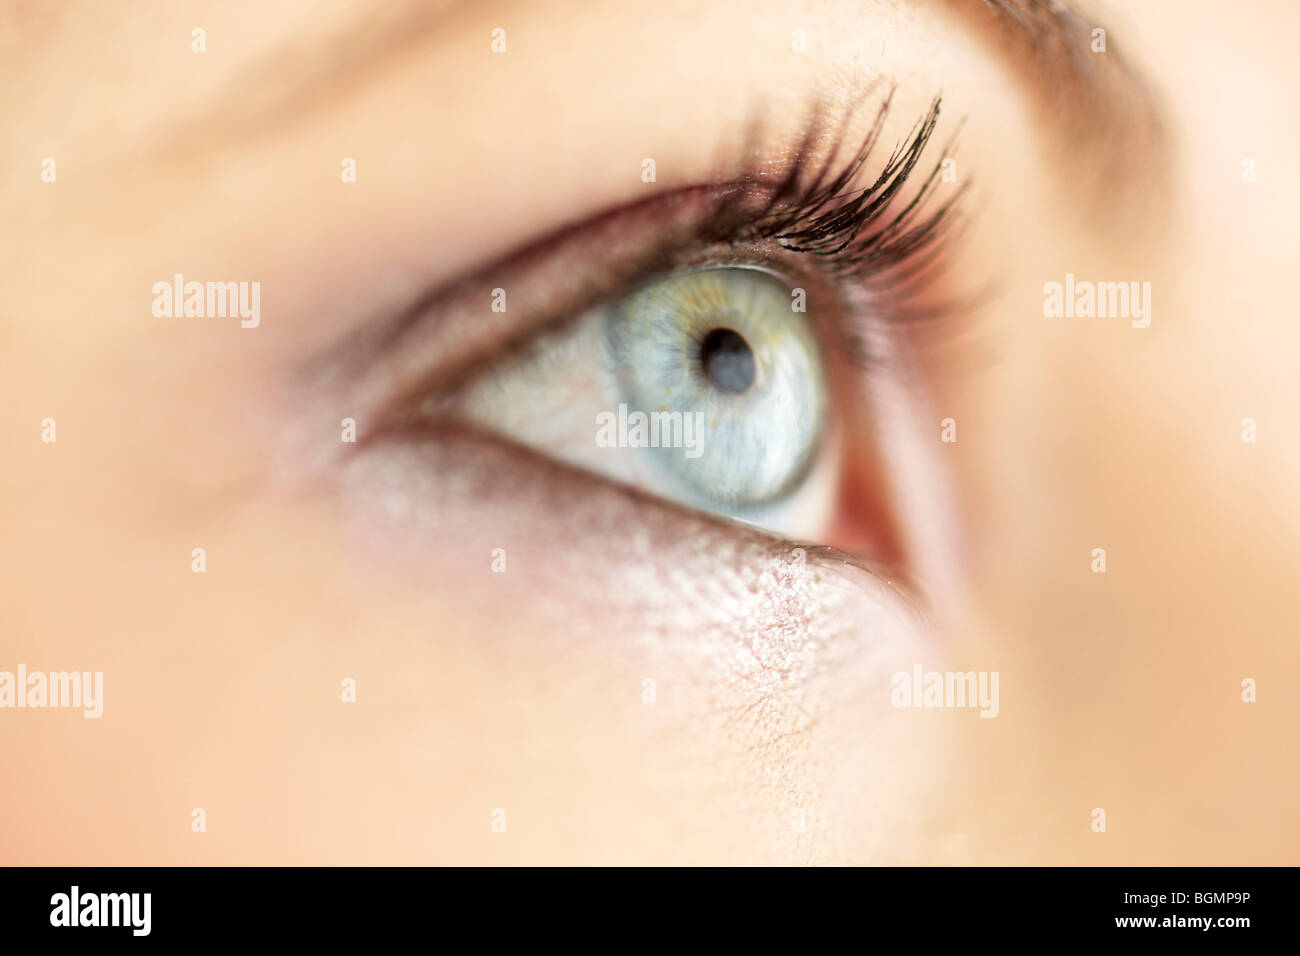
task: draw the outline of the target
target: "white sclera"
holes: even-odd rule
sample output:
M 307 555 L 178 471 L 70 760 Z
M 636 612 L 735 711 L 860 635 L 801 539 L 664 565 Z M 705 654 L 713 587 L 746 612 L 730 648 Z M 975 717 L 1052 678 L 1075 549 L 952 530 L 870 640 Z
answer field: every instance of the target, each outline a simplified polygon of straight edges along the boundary
M 827 379 L 815 336 L 806 315 L 792 310 L 791 289 L 772 273 L 756 268 L 726 266 L 668 275 L 587 313 L 480 376 L 453 398 L 450 409 L 457 417 L 564 461 L 686 505 L 743 520 L 782 534 L 815 538 L 823 531 L 832 506 L 838 442 L 829 440 Z M 704 366 L 702 345 L 719 328 L 736 332 L 752 351 L 754 377 L 741 393 L 720 388 Z

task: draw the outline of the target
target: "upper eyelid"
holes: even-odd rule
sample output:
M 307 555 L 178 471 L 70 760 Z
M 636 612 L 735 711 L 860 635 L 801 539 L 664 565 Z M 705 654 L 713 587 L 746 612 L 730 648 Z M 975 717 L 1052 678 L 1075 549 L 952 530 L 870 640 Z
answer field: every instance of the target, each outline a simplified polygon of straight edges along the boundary
M 495 354 L 505 340 L 532 338 L 549 324 L 580 312 L 623 284 L 645 277 L 676 259 L 674 254 L 690 245 L 706 207 L 708 187 L 695 187 L 616 209 L 532 244 L 496 263 L 438 287 L 396 315 L 380 319 L 378 329 L 364 326 L 303 366 L 300 384 L 307 397 L 342 390 L 346 406 L 372 419 L 409 400 L 446 376 L 447 369 L 463 369 L 488 354 Z M 490 308 L 495 287 L 507 289 L 507 312 L 495 313 Z M 596 281 L 567 269 L 581 263 L 584 273 L 606 276 Z M 544 302 L 541 308 L 527 306 L 531 302 Z M 666 226 L 665 213 L 673 220 Z
M 443 284 L 397 315 L 352 335 L 305 366 L 302 380 L 309 393 L 344 392 L 347 408 L 372 420 L 416 398 L 450 368 L 463 367 L 499 348 L 504 339 L 525 340 L 624 288 L 666 271 L 726 261 L 761 265 L 799 252 L 842 263 L 860 250 L 870 269 L 884 270 L 899 263 L 888 260 L 889 242 L 906 241 L 948 223 L 965 186 L 928 220 L 912 223 L 926 196 L 924 191 L 873 232 L 863 235 L 862 229 L 894 207 L 894 198 L 924 151 L 938 115 L 937 98 L 903 146 L 896 147 L 880 174 L 863 187 L 857 179 L 875 145 L 893 93 L 881 102 L 872 128 L 846 161 L 841 155 L 842 138 L 813 112 L 793 160 L 773 170 L 751 167 L 732 177 L 651 197 L 567 226 L 486 267 Z M 491 312 L 490 303 L 494 288 L 507 290 L 506 314 Z M 817 161 L 809 158 L 833 135 L 832 148 Z M 545 302 L 519 317 L 518 302 Z M 937 159 L 924 189 L 928 191 L 941 162 Z M 846 129 L 852 112 L 841 120 Z

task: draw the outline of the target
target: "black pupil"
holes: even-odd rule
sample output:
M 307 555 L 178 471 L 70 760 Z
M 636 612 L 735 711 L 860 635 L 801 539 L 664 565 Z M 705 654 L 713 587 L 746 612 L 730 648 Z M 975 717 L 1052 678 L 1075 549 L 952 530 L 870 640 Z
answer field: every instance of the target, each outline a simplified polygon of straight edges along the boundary
M 755 360 L 751 348 L 741 335 L 731 329 L 719 328 L 708 332 L 701 346 L 701 358 L 705 372 L 716 387 L 725 392 L 738 394 L 746 391 L 753 383 L 755 376 Z

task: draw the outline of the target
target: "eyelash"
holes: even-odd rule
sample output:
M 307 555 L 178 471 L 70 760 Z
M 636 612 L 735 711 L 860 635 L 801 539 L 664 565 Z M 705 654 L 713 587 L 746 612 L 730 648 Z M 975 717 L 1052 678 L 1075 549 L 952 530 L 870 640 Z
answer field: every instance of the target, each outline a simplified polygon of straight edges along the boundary
M 718 184 L 662 198 L 667 203 L 702 191 L 707 198 L 690 231 L 690 240 L 698 245 L 729 248 L 738 265 L 750 258 L 745 249 L 771 242 L 786 254 L 810 256 L 818 261 L 819 271 L 835 282 L 847 308 L 849 322 L 838 332 L 849 361 L 869 369 L 876 357 L 869 341 L 882 319 L 895 323 L 943 319 L 970 299 L 935 300 L 934 289 L 945 249 L 962 223 L 963 201 L 971 188 L 969 180 L 961 182 L 946 201 L 930 211 L 946 160 L 953 158 L 959 129 L 952 135 L 915 195 L 900 210 L 896 201 L 911 179 L 936 129 L 943 99 L 937 95 L 903 142 L 897 145 L 873 183 L 858 186 L 860 175 L 877 147 L 893 103 L 893 89 L 882 101 L 867 133 L 847 161 L 840 158 L 844 129 L 854 114 L 850 111 L 837 131 L 828 126 L 815 107 L 792 160 L 777 169 L 748 168 Z M 692 256 L 697 261 L 664 263 L 674 257 L 669 252 L 642 268 L 629 280 L 626 276 L 575 311 L 580 312 L 657 276 L 710 263 L 710 254 Z M 835 140 L 820 162 L 814 158 L 831 136 Z M 550 329 L 568 316 L 560 316 L 533 333 Z M 525 334 L 517 345 L 525 348 L 534 336 Z
M 867 186 L 854 185 L 878 143 L 892 103 L 892 90 L 880 107 L 869 131 L 853 155 L 833 174 L 840 152 L 840 136 L 827 157 L 815 169 L 810 158 L 827 131 L 816 124 L 810 126 L 791 164 L 771 191 L 766 207 L 755 213 L 732 201 L 765 184 L 762 172 L 754 171 L 719 189 L 719 198 L 710 224 L 700 231 L 723 241 L 772 240 L 788 252 L 813 255 L 833 278 L 857 284 L 873 294 L 889 294 L 891 317 L 897 320 L 932 318 L 947 312 L 947 307 L 922 306 L 911 299 L 924 278 L 934 278 L 929 270 L 939 262 L 939 255 L 961 223 L 961 211 L 971 183 L 964 180 L 938 208 L 923 216 L 935 197 L 945 163 L 955 154 L 956 133 L 951 138 L 913 198 L 900 210 L 895 200 L 911 178 L 936 129 L 942 98 L 937 96 L 903 143 L 898 145 L 875 180 Z
M 881 270 L 901 263 L 941 238 L 957 218 L 957 208 L 970 183 L 958 187 L 957 193 L 926 219 L 913 222 L 933 195 L 945 160 L 953 156 L 954 144 L 950 142 L 913 200 L 872 233 L 868 232 L 893 206 L 893 201 L 914 172 L 939 120 L 941 99 L 936 97 L 904 143 L 897 147 L 872 185 L 855 189 L 854 184 L 879 141 L 893 98 L 892 94 L 883 102 L 862 144 L 832 178 L 827 178 L 840 153 L 839 141 L 808 183 L 812 149 L 824 133 L 815 127 L 806 136 L 790 168 L 772 194 L 768 207 L 748 225 L 750 237 L 774 239 L 791 252 L 805 252 L 826 260 L 836 274 L 858 278 L 875 277 Z M 732 182 L 732 189 L 757 184 L 759 176 Z M 716 215 L 728 215 L 723 206 Z

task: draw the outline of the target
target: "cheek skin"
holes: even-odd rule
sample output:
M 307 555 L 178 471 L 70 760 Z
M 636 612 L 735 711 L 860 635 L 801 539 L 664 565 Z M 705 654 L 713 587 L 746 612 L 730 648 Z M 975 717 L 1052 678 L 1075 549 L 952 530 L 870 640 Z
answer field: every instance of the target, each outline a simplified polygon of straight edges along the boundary
M 347 464 L 340 489 L 351 524 L 359 571 L 426 592 L 429 600 L 462 622 L 511 621 L 514 625 L 483 636 L 472 652 L 537 667 L 538 708 L 565 706 L 601 728 L 607 746 L 654 754 L 655 767 L 639 766 L 633 774 L 707 781 L 730 806 L 728 827 L 747 835 L 739 853 L 747 860 L 824 860 L 829 850 L 824 781 L 835 771 L 828 689 L 846 667 L 859 676 L 874 660 L 915 657 L 903 650 L 915 637 L 915 620 L 897 595 L 870 572 L 842 562 L 828 562 L 758 533 L 677 510 L 498 442 L 457 431 L 427 429 L 375 439 Z M 700 798 L 695 792 L 670 791 L 667 805 Z M 853 739 L 874 734 L 870 724 L 845 729 Z M 491 570 L 496 547 L 504 549 L 505 572 Z M 879 677 L 880 699 L 888 703 L 888 674 Z M 654 818 L 665 826 L 676 817 L 659 807 Z M 653 706 L 644 701 L 648 679 L 653 681 Z M 678 847 L 682 831 L 663 834 Z M 574 800 L 592 799 L 575 786 Z

